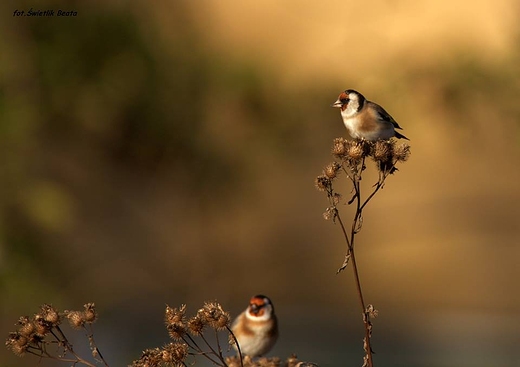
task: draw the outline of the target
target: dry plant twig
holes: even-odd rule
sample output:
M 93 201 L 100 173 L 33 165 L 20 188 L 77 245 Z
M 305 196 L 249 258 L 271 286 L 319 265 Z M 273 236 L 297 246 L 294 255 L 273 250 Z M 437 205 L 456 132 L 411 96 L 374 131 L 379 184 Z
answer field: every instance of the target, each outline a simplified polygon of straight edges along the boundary
M 345 256 L 342 264 L 337 271 L 338 274 L 345 269 L 351 261 L 359 300 L 362 312 L 365 329 L 364 346 L 365 354 L 363 367 L 373 367 L 371 342 L 372 326 L 370 319 L 377 317 L 377 312 L 372 305 L 366 305 L 363 295 L 357 262 L 355 254 L 355 235 L 361 230 L 363 222 L 363 210 L 379 190 L 383 188 L 387 178 L 397 170 L 395 166 L 398 162 L 405 162 L 410 156 L 410 146 L 406 143 L 397 144 L 394 140 L 380 140 L 373 142 L 362 140 L 349 140 L 342 138 L 336 138 L 333 143 L 332 154 L 335 160 L 325 167 L 322 174 L 316 178 L 315 183 L 318 190 L 326 193 L 329 205 L 324 214 L 324 219 L 332 219 L 334 223 L 339 223 L 347 245 Z M 349 232 L 342 219 L 338 206 L 341 202 L 343 196 L 334 189 L 334 183 L 340 173 L 344 173 L 352 184 L 353 195 L 347 203 L 348 205 L 355 204 L 355 213 Z M 361 192 L 362 173 L 366 170 L 365 160 L 369 157 L 375 161 L 378 171 L 378 180 L 372 187 L 372 191 L 363 199 Z

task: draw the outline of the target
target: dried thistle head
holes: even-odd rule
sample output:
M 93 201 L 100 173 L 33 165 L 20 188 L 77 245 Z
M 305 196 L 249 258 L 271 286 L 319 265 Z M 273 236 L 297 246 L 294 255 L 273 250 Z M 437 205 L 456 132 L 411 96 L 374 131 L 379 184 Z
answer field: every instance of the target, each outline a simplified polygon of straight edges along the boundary
M 132 363 L 132 367 L 159 367 L 162 361 L 162 357 L 163 353 L 158 347 L 153 349 L 147 349 L 143 351 L 141 357 L 137 360 Z
M 177 340 L 181 339 L 186 333 L 187 328 L 185 315 L 186 305 L 182 305 L 179 309 L 171 307 L 167 305 L 165 313 L 165 324 L 169 334 L 172 339 Z
M 24 336 L 29 337 L 35 332 L 35 325 L 27 316 L 24 316 L 20 317 L 17 323 L 17 324 L 21 325 L 20 326 L 17 332 Z
M 225 360 L 227 366 L 230 367 L 241 367 L 241 365 L 240 360 L 238 356 L 230 356 L 232 357 L 227 357 Z M 244 366 L 245 367 L 245 363 Z
M 341 166 L 338 162 L 332 162 L 328 164 L 323 171 L 323 175 L 329 179 L 332 180 L 336 178 L 337 176 L 338 171 L 340 170 Z
M 216 302 L 205 302 L 201 311 L 201 315 L 208 324 L 213 328 L 217 330 L 221 330 L 225 329 L 229 327 L 231 318 L 229 313 L 223 310 L 222 306 Z
M 296 354 L 291 354 L 286 360 L 286 366 L 289 367 L 296 367 L 296 366 L 299 362 L 298 358 Z
M 340 137 L 341 138 L 335 138 L 333 141 L 333 145 L 331 154 L 337 158 L 343 158 L 347 152 L 347 145 L 348 141 L 344 138 Z
M 97 320 L 98 316 L 94 303 L 88 303 L 84 305 L 84 309 L 83 314 L 84 312 L 84 318 L 86 323 L 93 323 Z
M 29 341 L 27 337 L 17 332 L 13 332 L 15 333 L 10 333 L 5 343 L 6 347 L 12 352 L 16 355 L 20 357 L 24 355 L 26 351 L 29 346 Z
M 207 324 L 205 318 L 202 314 L 201 310 L 199 310 L 199 312 L 193 317 L 188 320 L 188 329 L 192 335 L 198 336 L 202 335 L 203 331 L 203 330 Z
M 373 145 L 372 151 L 371 155 L 376 162 L 389 162 L 392 158 L 394 142 L 393 140 L 377 140 Z
M 350 159 L 354 161 L 359 161 L 363 158 L 367 156 L 369 154 L 370 150 L 371 143 L 365 140 L 360 139 L 356 139 L 348 142 L 348 149 L 347 154 Z
M 324 175 L 319 175 L 321 176 L 317 176 L 315 180 L 315 185 L 318 191 L 329 191 L 331 188 L 332 182 L 328 177 Z
M 394 158 L 395 160 L 399 162 L 403 162 L 407 161 L 411 153 L 410 150 L 410 145 L 406 143 L 403 143 L 399 144 L 395 144 L 393 152 Z
M 162 353 L 161 357 L 163 362 L 170 363 L 177 365 L 181 365 L 185 361 L 187 357 L 189 352 L 189 348 L 187 344 L 183 343 L 170 343 L 162 348 Z
M 66 318 L 67 318 L 71 327 L 75 329 L 81 329 L 83 328 L 86 321 L 85 318 L 84 312 L 80 311 L 72 311 L 66 310 L 64 313 Z
M 50 305 L 48 304 L 44 304 L 40 306 L 41 310 L 40 314 L 42 318 L 53 326 L 59 325 L 61 322 L 60 316 L 58 311 Z
M 50 322 L 46 321 L 42 315 L 40 314 L 36 314 L 34 318 L 35 334 L 39 337 L 44 338 L 51 330 L 53 326 Z
M 277 357 L 273 357 L 269 358 L 265 357 L 262 357 L 258 359 L 257 363 L 258 367 L 279 367 L 281 362 L 279 358 Z

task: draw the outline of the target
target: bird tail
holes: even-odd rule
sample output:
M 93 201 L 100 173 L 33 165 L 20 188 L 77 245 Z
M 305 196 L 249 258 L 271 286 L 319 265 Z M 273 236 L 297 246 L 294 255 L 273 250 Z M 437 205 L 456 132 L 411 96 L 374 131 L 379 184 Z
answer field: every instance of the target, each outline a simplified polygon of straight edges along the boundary
M 407 137 L 396 131 L 395 132 L 395 137 L 399 139 L 402 139 L 400 138 L 407 140 L 411 140 L 407 138 Z

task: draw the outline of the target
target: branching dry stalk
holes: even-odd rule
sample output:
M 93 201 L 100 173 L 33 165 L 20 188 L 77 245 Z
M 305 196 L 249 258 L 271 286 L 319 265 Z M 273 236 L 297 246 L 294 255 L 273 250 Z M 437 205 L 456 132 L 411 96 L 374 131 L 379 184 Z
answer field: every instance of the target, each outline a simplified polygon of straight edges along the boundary
M 164 322 L 169 335 L 173 341 L 163 346 L 144 350 L 139 358 L 128 367 L 188 367 L 196 364 L 196 357 L 202 356 L 216 366 L 225 367 L 318 367 L 314 364 L 300 361 L 293 354 L 284 361 L 277 357 L 265 358 L 253 358 L 242 355 L 238 342 L 230 327 L 231 316 L 216 302 L 206 302 L 190 320 L 185 317 L 186 305 L 182 305 L 178 308 L 166 307 Z M 93 303 L 86 303 L 82 311 L 68 311 L 60 312 L 52 306 L 45 304 L 40 307 L 40 312 L 32 317 L 20 317 L 18 323 L 19 327 L 16 332 L 11 332 L 5 344 L 7 348 L 20 357 L 28 354 L 36 356 L 40 359 L 49 359 L 67 363 L 71 366 L 81 365 L 90 367 L 109 366 L 96 344 L 92 327 L 98 316 Z M 84 331 L 90 347 L 94 361 L 90 361 L 78 355 L 60 326 L 62 319 L 67 319 L 73 329 Z M 231 357 L 223 356 L 234 344 L 239 354 Z M 221 341 L 221 333 L 227 334 L 228 349 L 224 350 L 224 345 Z
M 72 328 L 85 330 L 87 335 L 94 359 L 106 367 L 109 366 L 101 354 L 93 338 L 92 325 L 97 319 L 97 312 L 93 303 L 88 303 L 84 305 L 84 309 L 79 311 L 68 311 L 60 312 L 55 308 L 50 305 L 45 304 L 40 307 L 40 311 L 31 318 L 24 316 L 20 317 L 17 324 L 19 327 L 17 331 L 11 332 L 5 344 L 13 353 L 19 356 L 30 354 L 37 356 L 41 359 L 48 359 L 80 365 L 95 367 L 96 363 L 88 360 L 78 355 L 74 350 L 72 345 L 61 328 L 60 325 L 63 319 L 67 319 Z M 88 325 L 89 331 L 86 330 Z
M 335 160 L 324 168 L 322 175 L 317 177 L 315 183 L 318 190 L 326 193 L 329 205 L 324 214 L 324 219 L 332 219 L 334 223 L 339 223 L 347 245 L 345 256 L 342 264 L 337 271 L 338 274 L 345 269 L 351 261 L 352 267 L 365 330 L 364 345 L 365 354 L 363 367 L 373 367 L 372 350 L 371 343 L 372 327 L 371 318 L 377 317 L 377 312 L 372 305 L 366 305 L 363 295 L 357 262 L 355 254 L 355 235 L 361 230 L 363 222 L 363 210 L 379 190 L 383 188 L 387 178 L 397 170 L 395 166 L 399 162 L 405 162 L 410 156 L 410 146 L 405 143 L 398 144 L 393 140 L 379 140 L 375 142 L 371 142 L 364 140 L 347 140 L 343 138 L 336 138 L 333 143 L 332 154 Z M 347 201 L 348 205 L 355 204 L 355 212 L 349 232 L 341 217 L 338 205 L 342 203 L 342 195 L 336 191 L 333 184 L 342 172 L 352 184 L 353 196 Z M 361 192 L 361 186 L 362 174 L 366 168 L 365 162 L 367 158 L 371 158 L 375 161 L 378 172 L 378 181 L 373 185 L 369 194 L 363 199 Z

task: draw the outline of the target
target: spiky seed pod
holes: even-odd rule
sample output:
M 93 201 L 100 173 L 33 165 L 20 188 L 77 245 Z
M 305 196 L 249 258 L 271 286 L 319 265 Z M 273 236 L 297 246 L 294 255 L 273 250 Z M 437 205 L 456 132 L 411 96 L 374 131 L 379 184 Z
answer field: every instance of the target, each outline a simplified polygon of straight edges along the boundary
M 183 343 L 170 343 L 163 347 L 162 354 L 162 361 L 170 363 L 181 364 L 185 361 L 187 357 L 189 352 L 189 348 L 187 344 Z
M 28 340 L 27 338 L 19 333 L 15 332 L 16 333 L 10 333 L 8 338 L 5 343 L 6 347 L 12 351 L 15 355 L 20 356 L 20 357 L 24 355 L 29 345 Z
M 387 140 L 377 140 L 373 146 L 372 155 L 375 161 L 378 162 L 386 162 L 390 160 L 392 155 L 393 149 L 393 141 Z
M 329 178 L 328 178 L 324 175 L 319 175 L 321 176 L 317 176 L 315 180 L 315 187 L 316 187 L 318 191 L 327 191 L 331 186 L 331 182 Z
M 88 303 L 84 305 L 84 316 L 85 322 L 89 323 L 93 323 L 97 320 L 98 316 L 94 303 Z
M 84 327 L 85 321 L 85 317 L 84 312 L 78 311 L 67 311 L 69 310 L 65 311 L 65 315 L 68 320 L 71 327 L 75 329 L 80 329 Z
M 337 162 L 330 162 L 325 168 L 323 172 L 324 176 L 332 180 L 337 177 L 337 174 L 341 167 L 341 165 Z
M 19 318 L 18 323 L 20 326 L 18 330 L 19 333 L 24 336 L 29 337 L 34 333 L 36 328 L 34 323 L 27 317 L 23 316 Z
M 229 313 L 225 312 L 220 304 L 216 302 L 205 302 L 202 309 L 202 314 L 204 318 L 208 323 L 209 325 L 217 330 L 222 330 L 229 326 L 230 322 L 230 317 Z
M 45 321 L 53 325 L 54 326 L 59 325 L 61 321 L 60 318 L 58 311 L 51 305 L 47 304 L 43 304 L 42 306 L 41 304 L 41 315 Z
M 51 323 L 45 320 L 42 315 L 38 314 L 34 316 L 35 335 L 36 333 L 39 337 L 43 338 L 49 333 L 52 328 L 53 327 Z
M 339 158 L 343 158 L 347 151 L 346 143 L 348 142 L 346 139 L 342 138 L 335 138 L 333 142 L 332 153 L 335 157 Z
M 407 161 L 411 153 L 410 151 L 410 147 L 407 143 L 403 143 L 401 144 L 395 144 L 393 152 L 394 158 L 396 161 L 403 162 Z
M 179 309 L 168 306 L 166 307 L 165 316 L 165 324 L 169 334 L 172 339 L 176 340 L 180 340 L 186 333 L 187 328 L 185 315 L 186 305 L 182 305 Z
M 361 141 L 356 140 L 354 141 L 350 141 L 348 147 L 348 151 L 347 153 L 348 157 L 356 161 L 358 161 L 362 159 L 366 154 L 365 149 L 365 144 Z
M 191 318 L 188 322 L 188 329 L 190 333 L 196 336 L 200 336 L 203 332 L 203 330 L 206 325 L 206 323 L 203 317 L 198 313 L 197 314 L 197 315 Z

